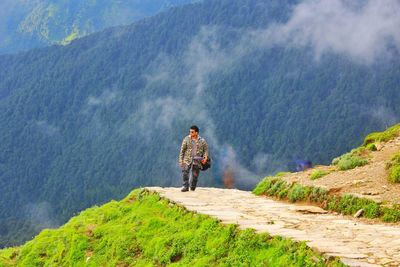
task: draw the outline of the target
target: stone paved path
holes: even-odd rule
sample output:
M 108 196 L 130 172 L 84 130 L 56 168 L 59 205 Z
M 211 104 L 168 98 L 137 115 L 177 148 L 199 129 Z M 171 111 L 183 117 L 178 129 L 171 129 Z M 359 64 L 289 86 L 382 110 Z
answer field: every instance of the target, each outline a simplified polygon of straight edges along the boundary
M 279 202 L 262 197 L 256 196 L 249 192 L 232 189 L 198 188 L 193 192 L 182 193 L 179 188 L 147 187 L 148 190 L 159 192 L 162 197 L 167 198 L 176 203 L 184 206 L 189 210 L 219 218 L 224 223 L 231 223 L 238 224 L 241 229 L 252 228 L 260 232 L 267 232 L 272 235 L 278 235 L 296 240 L 306 241 L 307 245 L 327 256 L 339 256 L 343 263 L 352 266 L 400 266 L 400 225 L 393 226 L 382 224 L 366 224 L 351 218 L 327 213 L 323 214 L 324 210 L 311 206 L 302 206 Z

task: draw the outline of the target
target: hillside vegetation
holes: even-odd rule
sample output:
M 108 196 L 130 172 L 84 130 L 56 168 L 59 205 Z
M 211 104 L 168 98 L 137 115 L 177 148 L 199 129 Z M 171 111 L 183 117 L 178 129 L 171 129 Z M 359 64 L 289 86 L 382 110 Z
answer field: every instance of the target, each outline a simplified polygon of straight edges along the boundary
M 368 135 L 361 146 L 333 160 L 332 166 L 317 166 L 313 169 L 298 173 L 291 174 L 287 173 L 281 174 L 274 177 L 266 177 L 257 185 L 253 192 L 258 195 L 267 195 L 294 202 L 309 202 L 330 210 L 349 215 L 353 215 L 362 210 L 359 215 L 368 218 L 378 218 L 386 222 L 400 222 L 400 199 L 399 195 L 400 189 L 399 183 L 400 155 L 400 124 L 397 124 L 381 132 L 375 132 Z
M 0 3 L 0 7 L 3 11 L 0 18 L 1 25 L 6 27 L 0 28 L 0 54 L 9 53 L 14 53 L 34 48 L 47 46 L 55 44 L 67 44 L 75 39 L 104 29 L 113 26 L 126 25 L 168 9 L 170 7 L 192 2 L 191 0 L 148 0 L 146 1 L 134 0 L 119 1 L 113 0 L 33 0 L 29 1 L 17 0 L 10 1 L 6 0 Z
M 274 46 L 254 46 L 254 35 L 271 26 L 288 20 L 297 1 L 232 0 L 207 0 L 174 8 L 128 26 L 109 29 L 72 41 L 68 46 L 56 46 L 33 50 L 22 54 L 0 56 L 0 246 L 19 244 L 35 235 L 44 228 L 63 224 L 75 213 L 93 205 L 124 196 L 133 188 L 150 185 L 175 186 L 180 184 L 180 171 L 177 165 L 177 157 L 182 139 L 188 132 L 190 125 L 197 124 L 200 128 L 200 135 L 207 139 L 214 162 L 212 169 L 200 177 L 200 186 L 222 186 L 221 176 L 231 171 L 240 189 L 251 189 L 261 176 L 287 169 L 293 160 L 306 159 L 318 164 L 327 164 L 335 157 L 362 143 L 362 137 L 370 132 L 383 129 L 392 118 L 400 115 L 400 57 L 395 57 L 387 61 L 379 60 L 368 65 L 359 64 L 342 55 L 326 54 L 317 61 L 309 47 L 294 47 L 283 44 Z
M 317 255 L 303 243 L 295 243 L 289 240 L 256 233 L 251 230 L 240 231 L 235 225 L 223 225 L 216 220 L 203 215 L 195 214 L 184 209 L 161 198 L 157 194 L 137 189 L 120 202 L 113 201 L 100 207 L 94 207 L 86 210 L 58 229 L 45 230 L 32 240 L 20 247 L 0 250 L 0 266 L 190 266 L 314 266 L 344 266 L 340 263 L 335 261 L 326 261 L 321 257 Z

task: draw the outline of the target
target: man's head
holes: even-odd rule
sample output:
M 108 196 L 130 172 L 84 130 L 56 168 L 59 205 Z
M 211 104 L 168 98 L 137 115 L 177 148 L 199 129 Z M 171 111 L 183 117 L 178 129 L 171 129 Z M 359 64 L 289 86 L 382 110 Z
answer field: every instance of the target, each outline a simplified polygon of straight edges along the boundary
M 194 126 L 191 126 L 189 131 L 190 135 L 192 138 L 196 138 L 198 137 L 199 129 L 196 125 L 192 125 Z

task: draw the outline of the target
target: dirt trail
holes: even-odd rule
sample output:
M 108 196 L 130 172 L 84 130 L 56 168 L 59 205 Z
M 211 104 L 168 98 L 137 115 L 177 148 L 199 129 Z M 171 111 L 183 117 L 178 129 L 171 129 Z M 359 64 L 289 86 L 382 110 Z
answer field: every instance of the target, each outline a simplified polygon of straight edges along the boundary
M 306 241 L 307 245 L 327 256 L 339 256 L 343 263 L 352 266 L 400 266 L 400 225 L 370 224 L 345 216 L 330 214 L 323 210 L 313 206 L 297 205 L 279 202 L 263 197 L 256 196 L 249 192 L 233 189 L 199 188 L 195 191 L 182 193 L 179 188 L 171 188 L 149 187 L 148 190 L 158 192 L 162 196 L 180 205 L 184 206 L 189 210 L 215 217 L 226 223 L 238 224 L 240 228 L 252 228 L 260 232 L 266 232 L 272 235 L 278 235 L 296 240 Z
M 400 136 L 387 142 L 383 142 L 379 144 L 379 151 L 371 152 L 370 163 L 364 166 L 345 171 L 335 171 L 321 178 L 314 180 L 310 179 L 311 173 L 316 170 L 330 170 L 335 167 L 329 166 L 321 166 L 302 172 L 285 175 L 282 179 L 291 182 L 296 182 L 300 184 L 327 188 L 341 194 L 352 194 L 357 196 L 371 199 L 380 202 L 395 204 L 400 204 L 400 183 L 392 183 L 388 181 L 388 170 L 385 168 L 386 162 L 392 158 L 394 154 L 400 152 Z

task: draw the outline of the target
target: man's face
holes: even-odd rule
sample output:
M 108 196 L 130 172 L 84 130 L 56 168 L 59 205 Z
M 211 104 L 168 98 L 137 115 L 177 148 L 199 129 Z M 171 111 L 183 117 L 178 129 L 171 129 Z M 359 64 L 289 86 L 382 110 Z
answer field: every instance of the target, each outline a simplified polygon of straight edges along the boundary
M 197 138 L 198 134 L 195 130 L 191 129 L 189 131 L 191 138 Z

